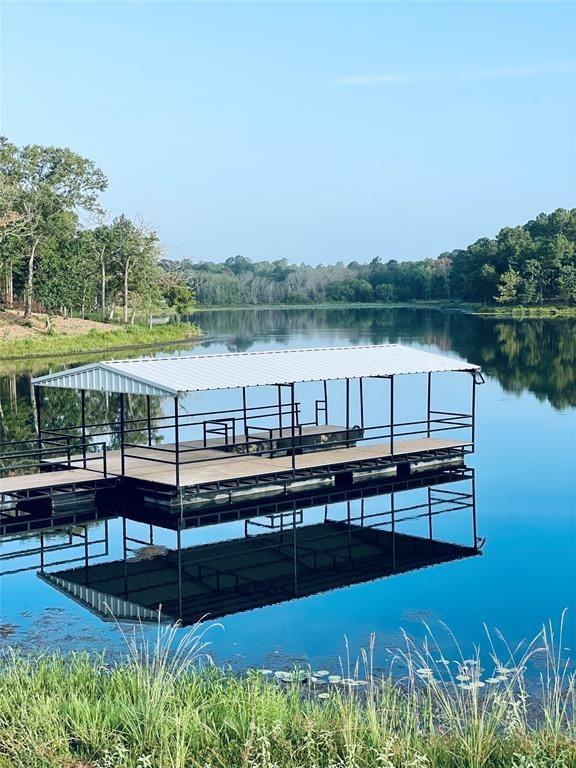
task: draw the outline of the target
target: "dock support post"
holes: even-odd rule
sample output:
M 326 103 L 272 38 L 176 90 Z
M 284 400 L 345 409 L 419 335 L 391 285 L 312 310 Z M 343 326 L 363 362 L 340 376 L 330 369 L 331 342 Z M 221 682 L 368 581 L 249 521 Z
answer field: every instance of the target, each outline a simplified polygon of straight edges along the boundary
M 278 421 L 279 437 L 281 438 L 283 435 L 283 425 L 282 402 L 282 386 L 277 384 L 277 393 L 278 415 Z
M 394 374 L 390 378 L 390 451 L 392 458 L 394 454 Z
M 345 382 L 346 388 L 345 390 L 346 394 L 345 398 L 346 416 L 346 448 L 350 447 L 350 379 L 346 378 Z
M 85 470 L 87 465 L 86 454 L 86 393 L 84 389 L 80 390 L 81 404 L 81 423 L 82 445 L 82 449 L 83 467 Z
M 364 378 L 360 377 L 359 382 L 359 387 L 360 409 L 360 425 L 363 430 L 364 427 L 364 398 L 363 383 L 363 379 Z
M 178 396 L 174 396 L 174 413 L 175 435 L 175 471 L 176 487 L 180 488 L 180 471 L 179 462 L 180 458 L 179 441 L 179 409 Z
M 146 403 L 147 425 L 147 430 L 148 446 L 151 447 L 152 445 L 151 417 L 151 399 L 150 395 L 146 395 Z
M 125 474 L 125 462 L 124 439 L 124 428 L 125 424 L 124 411 L 124 393 L 120 393 L 120 443 L 121 465 L 121 475 L 124 476 Z
M 432 374 L 433 373 L 429 372 L 427 378 L 428 379 L 427 384 L 427 437 L 429 438 L 431 434 L 431 404 L 432 382 Z
M 476 379 L 476 375 L 473 371 L 471 375 L 472 377 L 472 420 L 471 433 L 472 449 L 475 450 L 475 422 L 476 400 L 476 385 L 477 387 Z
M 325 424 L 326 426 L 329 422 L 328 413 L 328 393 L 327 382 L 325 379 L 323 382 L 323 387 L 325 406 Z
M 431 491 L 430 487 L 427 488 L 428 504 L 428 519 L 429 535 L 429 539 L 432 540 L 433 538 L 433 533 L 432 510 L 432 500 Z
M 294 478 L 296 471 L 296 465 L 295 442 L 295 384 L 291 382 L 290 386 L 291 398 L 291 434 L 292 454 L 291 458 L 292 462 L 292 474 Z
M 247 402 L 246 387 L 242 387 L 242 399 L 243 421 L 245 443 L 248 444 L 248 436 L 247 413 Z

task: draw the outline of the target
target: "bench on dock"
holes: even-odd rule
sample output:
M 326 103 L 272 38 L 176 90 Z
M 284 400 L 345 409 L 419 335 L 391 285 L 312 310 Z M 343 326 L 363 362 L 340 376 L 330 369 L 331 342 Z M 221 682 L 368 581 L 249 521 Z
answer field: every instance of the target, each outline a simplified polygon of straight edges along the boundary
M 279 428 L 270 428 L 252 425 L 248 429 L 248 434 L 236 436 L 235 442 L 223 443 L 218 445 L 217 449 L 238 454 L 268 453 L 269 458 L 288 454 L 293 446 L 298 454 L 314 451 L 336 449 L 345 446 L 355 446 L 358 439 L 362 439 L 364 431 L 357 425 L 348 429 L 342 426 L 332 425 L 295 425 L 293 437 L 291 426 Z

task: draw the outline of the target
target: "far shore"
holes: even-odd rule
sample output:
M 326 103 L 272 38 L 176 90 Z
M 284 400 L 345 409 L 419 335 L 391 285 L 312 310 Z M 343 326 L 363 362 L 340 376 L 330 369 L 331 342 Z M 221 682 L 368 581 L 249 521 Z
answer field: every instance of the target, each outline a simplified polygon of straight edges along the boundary
M 0 310 L 0 360 L 10 361 L 90 354 L 128 349 L 143 349 L 189 341 L 201 336 L 201 329 L 193 322 L 168 322 L 150 327 L 144 324 L 124 325 L 87 319 L 55 317 L 51 321 L 51 330 L 46 330 L 46 315 L 36 314 L 26 322 L 20 313 Z M 493 318 L 521 320 L 526 319 L 559 319 L 576 318 L 576 307 L 552 305 L 540 306 L 499 306 L 447 301 L 417 301 L 404 303 L 352 302 L 333 302 L 318 304 L 273 304 L 265 305 L 197 306 L 189 313 L 191 318 L 209 312 L 228 312 L 268 310 L 426 309 L 450 312 L 460 312 Z
M 216 311 L 269 310 L 308 310 L 363 309 L 433 309 L 441 311 L 450 311 L 489 316 L 489 317 L 534 318 L 576 317 L 576 306 L 552 305 L 539 306 L 499 305 L 484 305 L 476 303 L 431 300 L 429 301 L 395 302 L 338 302 L 285 304 L 198 305 L 190 312 L 190 316 L 201 313 Z

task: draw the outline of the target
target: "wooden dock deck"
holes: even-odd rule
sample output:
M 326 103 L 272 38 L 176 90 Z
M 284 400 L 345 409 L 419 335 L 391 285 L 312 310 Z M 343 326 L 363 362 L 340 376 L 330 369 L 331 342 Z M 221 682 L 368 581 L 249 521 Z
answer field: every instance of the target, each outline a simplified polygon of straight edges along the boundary
M 194 452 L 194 463 L 180 464 L 180 487 L 184 488 L 237 480 L 252 477 L 266 477 L 292 472 L 292 456 L 275 457 L 247 455 L 227 455 L 214 447 Z M 105 478 L 102 454 L 90 453 L 90 469 L 83 469 L 83 456 L 72 456 L 70 468 L 0 479 L 0 492 L 4 493 L 68 485 Z M 389 443 L 377 443 L 351 447 L 312 451 L 295 456 L 295 471 L 367 462 L 392 457 Z M 125 459 L 124 477 L 144 482 L 176 487 L 176 472 L 174 464 L 162 463 L 152 460 L 158 457 L 157 449 L 142 447 L 133 450 Z M 425 437 L 395 442 L 393 457 L 400 463 L 404 457 L 448 450 L 455 451 L 465 448 L 468 443 L 460 440 Z M 121 454 L 119 450 L 107 452 L 107 476 L 121 477 Z M 44 463 L 48 471 L 50 466 L 59 467 L 68 462 L 65 457 L 48 459 Z M 180 450 L 184 457 L 186 448 L 199 448 L 196 441 L 180 443 Z M 173 444 L 162 445 L 167 457 L 172 456 Z
M 222 458 L 221 452 L 208 450 L 195 455 L 203 461 L 180 466 L 180 487 L 188 487 L 216 483 L 257 476 L 263 477 L 292 471 L 292 460 L 290 456 L 268 457 L 244 455 Z M 295 470 L 312 469 L 391 457 L 390 444 L 377 444 L 309 452 L 295 457 Z M 125 476 L 175 486 L 175 468 L 161 464 L 152 463 L 146 459 L 146 448 L 142 452 L 142 458 L 126 458 Z M 394 457 L 400 458 L 411 454 L 463 448 L 467 443 L 458 440 L 431 438 L 424 438 L 416 440 L 397 441 L 394 447 Z M 119 459 L 115 457 L 112 461 L 110 471 L 115 472 L 112 468 Z
M 77 467 L 70 469 L 0 478 L 0 493 L 10 494 L 24 491 L 41 490 L 72 485 L 85 482 L 92 482 L 104 477 L 103 472 L 99 471 L 84 470 L 83 468 Z

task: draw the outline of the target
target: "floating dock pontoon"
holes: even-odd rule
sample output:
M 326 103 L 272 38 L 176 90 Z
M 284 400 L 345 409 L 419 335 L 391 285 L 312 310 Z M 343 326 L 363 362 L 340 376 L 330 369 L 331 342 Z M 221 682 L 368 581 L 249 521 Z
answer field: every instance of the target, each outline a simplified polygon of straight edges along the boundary
M 392 482 L 445 468 L 464 466 L 464 456 L 474 450 L 476 385 L 483 382 L 479 367 L 454 358 L 393 344 L 382 345 L 191 356 L 158 357 L 93 363 L 40 377 L 33 381 L 38 428 L 35 445 L 12 443 L 0 458 L 0 509 L 20 509 L 34 504 L 67 510 L 77 497 L 88 498 L 105 489 L 141 500 L 144 507 L 179 514 L 258 499 L 306 493 L 314 489 L 346 488 L 386 479 Z M 433 408 L 433 376 L 446 373 L 460 374 L 472 385 L 467 407 L 458 412 Z M 54 389 L 76 390 L 79 422 L 65 425 L 52 411 Z M 399 418 L 397 404 L 402 380 L 423 375 L 425 384 L 420 395 L 410 394 L 410 408 L 425 415 Z M 98 419 L 86 393 L 98 393 L 107 400 L 103 412 L 109 415 L 113 401 L 114 418 Z

